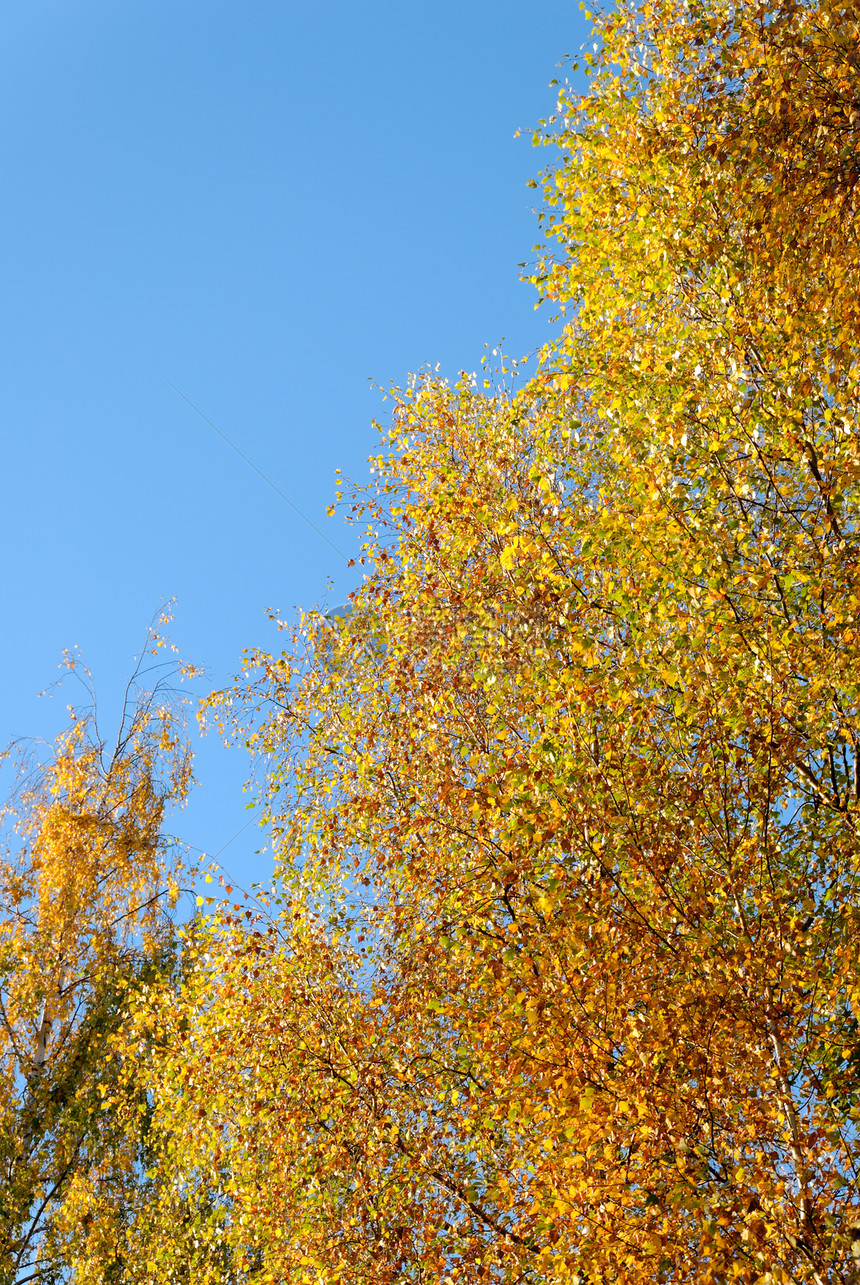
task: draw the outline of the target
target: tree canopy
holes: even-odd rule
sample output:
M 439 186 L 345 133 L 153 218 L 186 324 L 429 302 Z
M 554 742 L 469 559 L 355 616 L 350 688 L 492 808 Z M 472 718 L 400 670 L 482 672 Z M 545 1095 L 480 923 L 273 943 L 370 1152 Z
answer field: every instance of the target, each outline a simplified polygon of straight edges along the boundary
M 128 1239 L 123 1279 L 510 1285 L 853 1281 L 860 1238 L 858 896 L 860 581 L 858 577 L 860 20 L 853 5 L 822 0 L 738 5 L 646 0 L 598 19 L 585 93 L 568 83 L 535 140 L 552 157 L 538 182 L 545 236 L 532 277 L 558 322 L 536 369 L 505 360 L 484 378 L 422 376 L 396 390 L 371 481 L 348 498 L 354 520 L 368 523 L 361 584 L 343 615 L 309 612 L 288 629 L 282 654 L 251 653 L 234 687 L 212 698 L 212 716 L 262 761 L 264 803 L 279 865 L 271 897 L 218 904 L 186 929 L 182 985 L 150 986 L 135 1019 L 158 1038 L 145 1079 L 156 1180 Z M 93 1257 L 79 1280 L 113 1280 Z

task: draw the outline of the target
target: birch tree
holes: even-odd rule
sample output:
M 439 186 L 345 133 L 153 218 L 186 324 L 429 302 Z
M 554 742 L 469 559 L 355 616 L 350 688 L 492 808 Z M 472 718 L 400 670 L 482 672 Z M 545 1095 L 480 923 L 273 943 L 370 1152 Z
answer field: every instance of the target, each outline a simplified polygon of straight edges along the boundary
M 854 1280 L 860 1209 L 858 1185 L 858 712 L 860 667 L 857 180 L 860 29 L 851 5 L 821 2 L 708 5 L 649 0 L 600 19 L 585 93 L 568 84 L 537 141 L 552 149 L 542 185 L 546 239 L 532 277 L 560 318 L 537 372 L 512 387 L 510 363 L 486 380 L 422 378 L 397 391 L 371 484 L 351 494 L 353 518 L 368 523 L 361 582 L 344 616 L 304 615 L 276 654 L 253 652 L 236 684 L 213 702 L 217 717 L 266 765 L 263 797 L 280 864 L 272 901 L 255 921 L 240 901 L 220 907 L 199 942 L 182 1000 L 160 1011 L 181 1052 L 159 1063 L 154 1090 L 179 1175 L 218 1167 L 221 1198 L 211 1235 L 251 1279 L 298 1282 L 630 1282 L 825 1282 Z
M 93 712 L 73 716 L 45 764 L 24 764 L 19 785 L 5 813 L 5 852 L 0 868 L 0 1276 L 8 1282 L 67 1280 L 71 1262 L 83 1245 L 99 1255 L 109 1279 L 130 1194 L 140 1183 L 149 1107 L 143 1090 L 130 1073 L 125 1047 L 133 998 L 159 978 L 169 978 L 175 966 L 175 942 L 169 912 L 179 892 L 179 863 L 164 826 L 165 810 L 182 803 L 190 781 L 190 759 L 176 703 L 162 686 L 145 692 L 135 677 L 127 691 L 118 737 L 109 745 L 99 735 Z

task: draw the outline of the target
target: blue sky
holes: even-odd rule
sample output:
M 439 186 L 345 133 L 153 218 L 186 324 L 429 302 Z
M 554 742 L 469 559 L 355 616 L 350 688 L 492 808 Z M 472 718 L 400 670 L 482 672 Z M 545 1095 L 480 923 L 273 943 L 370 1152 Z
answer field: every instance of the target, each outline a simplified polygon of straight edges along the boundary
M 448 374 L 478 367 L 485 343 L 523 354 L 547 338 L 547 319 L 517 274 L 538 236 L 527 183 L 546 156 L 529 146 L 530 128 L 553 108 L 556 63 L 588 38 L 588 25 L 572 0 L 531 6 L 500 0 L 299 4 L 277 0 L 31 0 L 0 5 L 3 293 L 0 388 L 4 630 L 0 634 L 0 738 L 56 735 L 72 692 L 36 698 L 55 677 L 64 647 L 78 646 L 90 667 L 109 723 L 148 620 L 163 599 L 177 598 L 173 637 L 183 655 L 206 666 L 212 685 L 228 681 L 245 646 L 278 644 L 265 612 L 319 604 L 331 579 L 333 602 L 345 599 L 355 575 L 167 385 L 169 378 L 340 546 L 352 553 L 351 534 L 324 512 L 333 497 L 334 469 L 362 480 L 375 439 L 370 420 L 386 411 L 375 388 L 431 362 Z M 199 790 L 174 827 L 190 843 L 213 854 L 247 821 L 241 787 L 247 764 L 209 738 L 198 749 Z M 268 863 L 254 853 L 263 839 L 251 826 L 221 857 L 240 883 L 267 876 Z

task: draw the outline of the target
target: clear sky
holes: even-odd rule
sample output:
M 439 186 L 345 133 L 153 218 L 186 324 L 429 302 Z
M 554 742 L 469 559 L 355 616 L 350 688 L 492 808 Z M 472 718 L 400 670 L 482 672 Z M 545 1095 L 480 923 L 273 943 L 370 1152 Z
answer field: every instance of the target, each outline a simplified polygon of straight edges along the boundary
M 228 681 L 246 645 L 278 645 L 264 609 L 317 605 L 333 579 L 332 602 L 343 602 L 356 576 L 164 382 L 171 379 L 339 546 L 352 553 L 350 533 L 324 513 L 333 496 L 334 468 L 362 480 L 375 439 L 370 420 L 386 411 L 369 382 L 405 381 L 409 371 L 440 362 L 444 374 L 477 368 L 486 342 L 523 354 L 547 338 L 547 320 L 517 276 L 539 233 L 526 183 L 545 158 L 528 143 L 532 126 L 553 109 L 556 63 L 587 39 L 589 27 L 573 0 L 525 4 L 504 0 L 335 0 L 317 5 L 271 0 L 5 0 L 0 6 L 0 236 L 3 248 L 0 401 L 4 627 L 0 635 L 0 739 L 57 734 L 71 690 L 41 701 L 36 694 L 54 680 L 64 647 L 78 646 L 90 667 L 109 722 L 147 623 L 163 598 L 177 598 L 173 638 L 184 656 L 205 665 L 212 685 Z M 214 854 L 248 820 L 240 787 L 246 764 L 208 738 L 199 752 L 200 788 L 173 826 L 191 843 Z M 251 826 L 223 852 L 222 861 L 240 882 L 266 877 L 260 834 Z

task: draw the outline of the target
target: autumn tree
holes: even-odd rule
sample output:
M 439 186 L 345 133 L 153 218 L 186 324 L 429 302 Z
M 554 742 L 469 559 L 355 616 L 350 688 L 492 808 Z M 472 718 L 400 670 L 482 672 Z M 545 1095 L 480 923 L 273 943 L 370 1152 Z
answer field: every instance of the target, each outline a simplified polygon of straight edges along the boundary
M 148 1109 L 145 1093 L 130 1074 L 126 1048 L 134 997 L 175 970 L 175 938 L 168 913 L 178 894 L 179 862 L 164 825 L 166 809 L 183 802 L 190 778 L 190 758 L 177 705 L 164 683 L 144 691 L 137 673 L 126 693 L 119 734 L 110 745 L 101 738 L 93 710 L 74 715 L 46 762 L 25 761 L 17 790 L 5 813 L 5 851 L 0 867 L 0 1276 L 4 1282 L 68 1280 L 76 1259 L 97 1255 L 109 1279 L 115 1279 L 122 1226 L 142 1177 Z M 159 646 L 159 639 L 150 634 L 146 655 Z
M 399 391 L 372 487 L 354 494 L 353 516 L 369 519 L 364 578 L 345 617 L 303 616 L 282 656 L 256 653 L 216 708 L 269 772 L 263 794 L 280 864 L 273 900 L 255 919 L 240 901 L 194 931 L 182 1001 L 166 995 L 158 1019 L 172 1037 L 151 1082 L 178 1179 L 217 1166 L 221 1196 L 206 1235 L 233 1248 L 247 1278 L 288 1282 L 823 1282 L 856 1280 L 860 1026 L 858 887 L 860 588 L 858 581 L 858 178 L 860 25 L 852 7 L 834 2 L 707 6 L 648 0 L 600 19 L 584 95 L 567 85 L 538 140 L 556 150 L 543 181 L 547 240 L 533 278 L 562 318 L 537 372 L 518 385 L 420 379 Z

